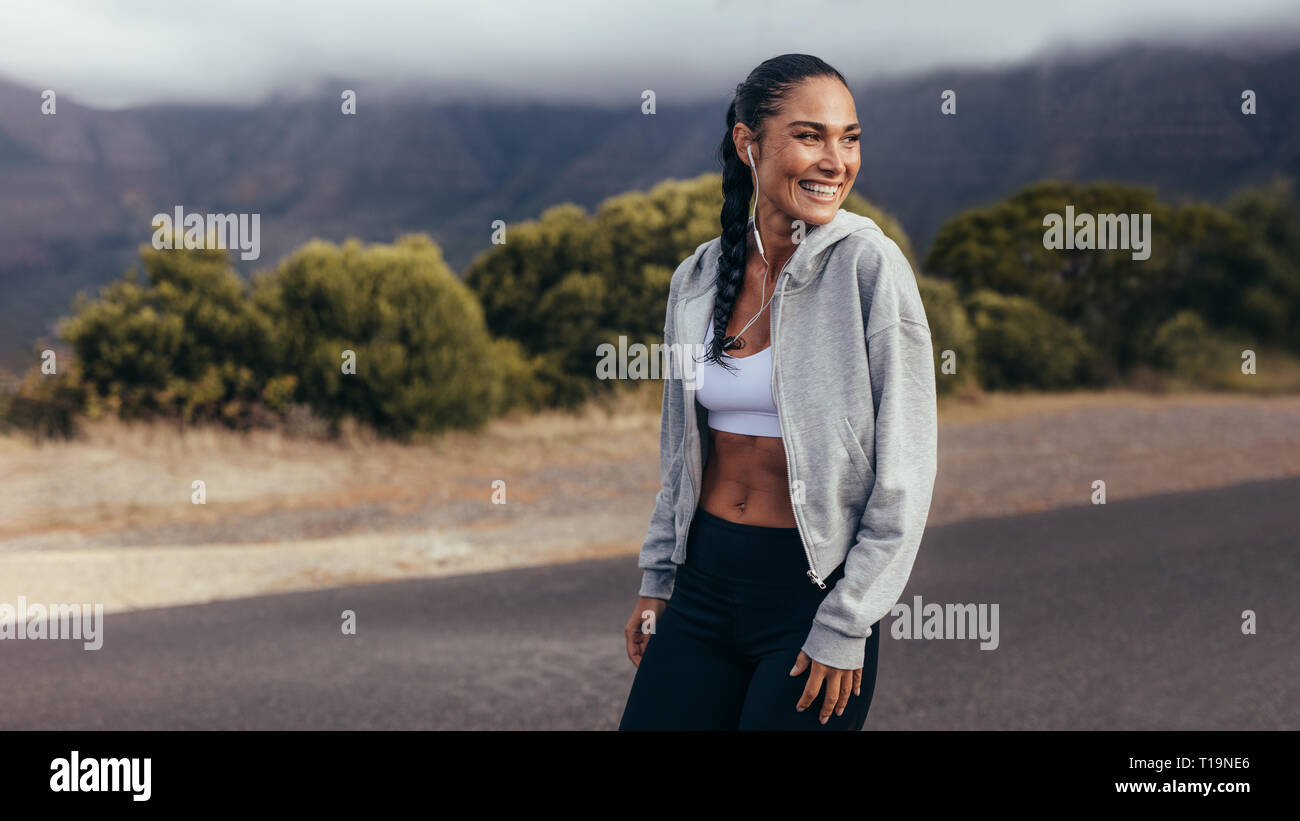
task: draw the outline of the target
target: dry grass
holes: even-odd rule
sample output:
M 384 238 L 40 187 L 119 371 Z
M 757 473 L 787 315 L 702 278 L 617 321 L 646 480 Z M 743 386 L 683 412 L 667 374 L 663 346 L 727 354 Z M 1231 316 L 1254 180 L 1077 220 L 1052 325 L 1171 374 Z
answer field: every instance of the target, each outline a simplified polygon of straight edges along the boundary
M 1156 393 L 1123 388 L 1110 388 L 1096 391 L 1083 390 L 1048 393 L 1025 392 L 970 393 L 939 398 L 939 420 L 959 422 L 1008 420 L 1042 414 L 1089 408 L 1121 407 L 1153 411 L 1180 406 L 1192 407 L 1210 404 L 1227 406 L 1252 407 L 1273 400 L 1285 403 L 1295 402 L 1296 395 L 1254 395 L 1198 390 Z
M 0 540 L 55 528 L 89 533 L 104 528 L 156 526 L 179 519 L 207 521 L 232 513 L 255 514 L 272 510 L 334 507 L 366 501 L 393 502 L 456 498 L 469 482 L 477 493 L 486 478 L 515 476 L 545 469 L 642 458 L 657 451 L 659 391 L 654 391 L 655 410 L 647 409 L 648 390 L 636 390 L 588 404 L 576 413 L 549 411 L 531 416 L 516 414 L 492 421 L 481 433 L 454 431 L 413 444 L 399 444 L 354 427 L 333 441 L 291 437 L 277 431 L 234 432 L 220 427 L 195 428 L 182 433 L 169 423 L 130 423 L 111 418 L 85 422 L 78 440 L 36 442 L 22 435 L 0 436 L 0 466 L 10 491 L 0 495 Z M 208 505 L 190 504 L 195 479 L 204 481 Z

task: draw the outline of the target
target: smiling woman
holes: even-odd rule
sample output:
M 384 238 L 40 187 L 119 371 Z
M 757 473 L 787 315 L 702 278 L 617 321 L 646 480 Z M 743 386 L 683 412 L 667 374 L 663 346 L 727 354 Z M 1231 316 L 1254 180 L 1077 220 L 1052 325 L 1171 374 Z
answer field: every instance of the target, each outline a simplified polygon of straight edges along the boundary
M 665 379 L 661 448 L 663 482 L 639 564 L 645 571 L 638 604 L 625 628 L 629 656 L 638 669 L 619 729 L 862 729 L 874 690 L 880 619 L 897 599 L 908 574 L 933 487 L 937 420 L 930 335 L 914 276 L 901 252 L 872 221 L 840 209 L 860 170 L 860 127 L 852 97 L 840 73 L 815 56 L 793 54 L 764 61 L 737 89 L 719 151 L 724 170 L 720 237 L 702 246 L 674 272 L 665 319 L 666 344 L 706 343 L 696 389 Z

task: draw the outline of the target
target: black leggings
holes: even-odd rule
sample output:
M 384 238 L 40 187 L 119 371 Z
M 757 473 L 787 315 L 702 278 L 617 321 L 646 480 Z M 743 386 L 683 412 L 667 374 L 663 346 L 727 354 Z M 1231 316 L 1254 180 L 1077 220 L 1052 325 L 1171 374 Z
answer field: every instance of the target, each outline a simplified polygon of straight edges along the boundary
M 803 712 L 795 711 L 812 667 L 797 676 L 789 675 L 822 600 L 843 574 L 843 564 L 826 579 L 826 591 L 809 581 L 804 551 L 796 528 L 771 528 L 731 522 L 697 508 L 692 521 L 684 565 L 678 567 L 673 593 L 657 621 L 638 667 L 619 727 L 623 730 L 862 730 L 874 691 L 879 647 L 879 621 L 866 640 L 860 695 L 851 694 L 843 716 L 832 713 L 825 726 L 818 721 L 826 687 Z

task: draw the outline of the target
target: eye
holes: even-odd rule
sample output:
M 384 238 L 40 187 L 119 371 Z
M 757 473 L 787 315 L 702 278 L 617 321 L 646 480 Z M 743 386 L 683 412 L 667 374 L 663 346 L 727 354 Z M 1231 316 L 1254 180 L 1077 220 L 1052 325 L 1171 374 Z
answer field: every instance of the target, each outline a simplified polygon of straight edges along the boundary
M 859 134 L 855 134 L 848 138 L 854 142 L 860 142 L 860 139 L 861 135 Z
M 805 137 L 817 137 L 818 135 L 814 132 L 807 132 L 800 134 L 796 135 L 796 139 L 801 139 Z

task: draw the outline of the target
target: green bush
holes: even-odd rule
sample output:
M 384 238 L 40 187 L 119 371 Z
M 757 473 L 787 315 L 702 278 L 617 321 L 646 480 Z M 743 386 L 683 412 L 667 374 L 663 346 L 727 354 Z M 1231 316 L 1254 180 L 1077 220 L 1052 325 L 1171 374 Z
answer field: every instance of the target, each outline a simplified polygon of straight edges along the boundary
M 1161 370 L 1182 375 L 1202 373 L 1208 368 L 1211 357 L 1207 343 L 1210 330 L 1198 313 L 1190 310 L 1183 310 L 1159 326 L 1153 338 L 1151 356 L 1152 364 Z
M 76 374 L 54 378 L 30 374 L 24 389 L 3 400 L 5 414 L 24 426 L 54 431 L 67 427 L 69 414 L 78 410 L 95 417 L 108 411 L 126 417 L 164 416 L 184 422 L 214 421 L 238 428 L 285 422 L 291 415 L 298 429 L 336 428 L 346 416 L 398 437 L 456 427 L 476 428 L 492 416 L 513 407 L 537 408 L 551 398 L 538 374 L 546 365 L 514 344 L 490 339 L 479 304 L 448 268 L 429 237 L 411 234 L 390 245 L 309 243 L 250 287 L 233 271 L 223 250 L 141 250 L 144 278 L 136 268 L 102 290 L 97 301 L 80 294 L 59 330 L 72 349 Z M 355 356 L 356 373 L 343 373 L 344 350 Z
M 60 336 L 71 345 L 84 387 L 83 408 L 93 414 L 107 408 L 126 418 L 156 416 L 178 418 L 186 422 L 206 420 L 241 426 L 262 422 L 267 414 L 262 397 L 263 386 L 273 375 L 267 355 L 270 323 L 248 302 L 246 285 L 230 267 L 224 250 L 161 250 L 141 246 L 144 281 L 136 268 L 102 289 L 97 301 L 79 293 L 74 303 L 74 315 L 60 322 Z
M 1259 350 L 1259 345 L 1252 343 L 1233 331 L 1222 332 L 1210 327 L 1199 314 L 1189 309 L 1179 312 L 1159 326 L 1151 342 L 1151 364 L 1158 370 L 1185 384 L 1203 388 L 1240 390 L 1253 386 L 1241 375 L 1242 351 L 1247 348 Z
M 1000 294 L 988 289 L 979 289 L 967 300 L 967 309 L 972 319 L 979 358 L 977 369 L 982 386 L 989 390 L 1030 388 L 1059 389 L 1095 385 L 1098 380 L 1098 356 L 1079 331 L 1027 298 Z
M 1116 375 L 1144 362 L 1147 346 L 1161 320 L 1182 309 L 1194 310 L 1215 327 L 1235 327 L 1258 338 L 1300 349 L 1300 337 L 1289 320 L 1300 315 L 1300 268 L 1287 261 L 1289 250 L 1300 246 L 1300 218 L 1284 190 L 1236 199 L 1236 213 L 1204 203 L 1167 204 L 1157 200 L 1154 188 L 1108 182 L 1080 183 L 1047 180 L 1028 185 L 1001 201 L 952 216 L 939 230 L 924 262 L 927 273 L 953 281 L 964 299 L 980 288 L 1027 298 L 1079 329 L 1099 356 L 1108 375 Z M 1117 214 L 1150 215 L 1149 258 L 1135 260 L 1131 249 L 1052 249 L 1044 247 L 1046 215 L 1064 215 L 1070 206 L 1076 214 Z
M 529 412 L 541 410 L 554 404 L 554 400 L 544 382 L 538 378 L 539 363 L 536 358 L 528 356 L 521 345 L 515 339 L 497 338 L 492 341 L 493 349 L 492 360 L 500 376 L 493 403 L 497 415 L 517 408 Z
M 1226 207 L 1247 231 L 1264 259 L 1265 275 L 1259 283 L 1243 288 L 1240 313 L 1233 325 L 1259 339 L 1272 341 L 1293 353 L 1300 353 L 1300 203 L 1297 199 L 1293 180 L 1279 176 L 1266 185 L 1239 189 L 1228 201 Z
M 58 360 L 59 373 L 42 373 L 39 365 L 30 368 L 22 380 L 12 385 L 0 387 L 0 431 L 20 430 L 40 439 L 67 439 L 77 434 L 77 415 L 83 407 L 86 390 L 78 363 Z
M 940 396 L 955 393 L 963 386 L 977 380 L 977 355 L 975 334 L 953 283 L 918 274 L 917 282 L 932 335 L 937 392 Z M 952 351 L 951 369 L 955 369 L 953 373 L 944 373 L 944 351 Z
M 447 266 L 437 246 L 426 235 L 406 235 L 391 245 L 364 245 L 353 239 L 340 246 L 317 240 L 304 245 L 271 272 L 254 279 L 254 301 L 273 326 L 269 347 L 277 373 L 293 374 L 297 381 L 295 397 L 335 424 L 348 416 L 398 438 L 450 428 L 480 428 L 499 408 L 503 400 L 502 373 L 477 300 Z M 344 373 L 346 361 L 355 361 L 355 373 Z

